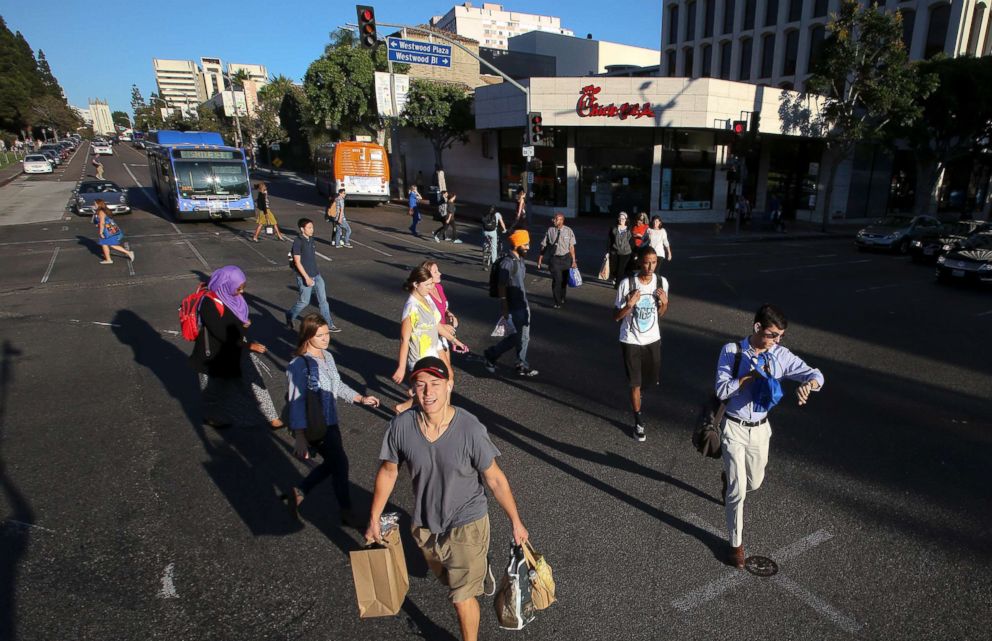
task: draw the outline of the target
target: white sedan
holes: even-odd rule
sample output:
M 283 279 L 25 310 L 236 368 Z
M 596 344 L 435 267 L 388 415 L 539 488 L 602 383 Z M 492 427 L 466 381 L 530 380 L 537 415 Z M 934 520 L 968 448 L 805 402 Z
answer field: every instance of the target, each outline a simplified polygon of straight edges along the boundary
M 52 173 L 54 170 L 51 161 L 47 156 L 40 154 L 33 154 L 25 157 L 23 161 L 23 166 L 24 172 L 29 174 L 34 173 Z
M 113 151 L 112 147 L 109 143 L 103 142 L 94 142 L 92 146 L 92 151 L 94 155 L 113 155 Z

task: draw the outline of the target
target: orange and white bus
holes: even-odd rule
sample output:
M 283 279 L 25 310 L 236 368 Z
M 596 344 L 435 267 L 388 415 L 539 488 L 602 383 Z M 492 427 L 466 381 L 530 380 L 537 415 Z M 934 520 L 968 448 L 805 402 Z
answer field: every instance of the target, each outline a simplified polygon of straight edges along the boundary
M 385 149 L 380 145 L 370 142 L 339 142 L 318 146 L 315 157 L 315 181 L 318 192 L 326 197 L 336 194 L 339 189 L 344 188 L 349 201 L 384 203 L 389 202 L 389 184 L 390 178 L 388 158 Z

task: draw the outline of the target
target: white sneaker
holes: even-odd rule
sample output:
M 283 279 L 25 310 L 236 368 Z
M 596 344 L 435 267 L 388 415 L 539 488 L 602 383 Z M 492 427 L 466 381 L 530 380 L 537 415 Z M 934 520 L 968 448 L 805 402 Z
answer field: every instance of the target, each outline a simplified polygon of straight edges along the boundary
M 105 260 L 101 260 L 100 263 L 105 265 L 108 264 L 113 264 L 113 260 L 109 259 Z
M 135 253 L 133 250 L 128 252 L 128 257 L 131 262 L 133 262 L 135 259 Z
M 459 239 L 456 239 L 452 241 L 454 244 L 461 244 L 464 242 Z
M 343 247 L 348 248 L 353 248 L 353 246 L 351 243 L 347 243 L 343 245 Z

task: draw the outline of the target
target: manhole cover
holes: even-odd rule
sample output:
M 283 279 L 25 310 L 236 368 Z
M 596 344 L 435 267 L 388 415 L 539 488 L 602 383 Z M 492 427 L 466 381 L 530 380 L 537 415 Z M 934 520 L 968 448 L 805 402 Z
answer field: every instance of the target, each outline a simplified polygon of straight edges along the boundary
M 778 570 L 777 564 L 772 559 L 761 556 L 751 556 L 745 560 L 745 569 L 752 574 L 761 577 L 769 577 L 775 575 Z

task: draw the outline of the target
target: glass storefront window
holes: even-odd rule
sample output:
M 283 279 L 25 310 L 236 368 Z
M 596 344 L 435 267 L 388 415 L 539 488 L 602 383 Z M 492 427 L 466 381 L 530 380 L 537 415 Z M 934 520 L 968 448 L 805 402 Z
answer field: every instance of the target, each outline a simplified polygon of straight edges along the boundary
M 556 136 L 551 132 L 554 146 L 535 146 L 535 158 L 540 161 L 540 169 L 534 172 L 534 180 L 529 189 L 530 194 L 529 202 L 538 205 L 563 207 L 567 205 L 567 173 L 566 168 L 567 146 L 567 136 L 563 135 Z M 521 153 L 524 132 L 522 128 L 500 130 L 499 138 L 500 198 L 505 201 L 514 201 L 517 191 L 522 188 L 521 176 L 525 168 L 525 160 Z
M 578 213 L 613 217 L 622 210 L 630 214 L 648 210 L 650 202 L 652 151 L 654 130 L 649 128 L 624 129 L 619 127 L 580 129 L 576 131 L 576 162 L 579 174 L 578 195 Z
M 712 209 L 715 172 L 715 145 L 714 134 L 707 132 L 681 131 L 666 131 L 663 138 L 662 169 L 659 209 L 674 211 L 683 210 Z

